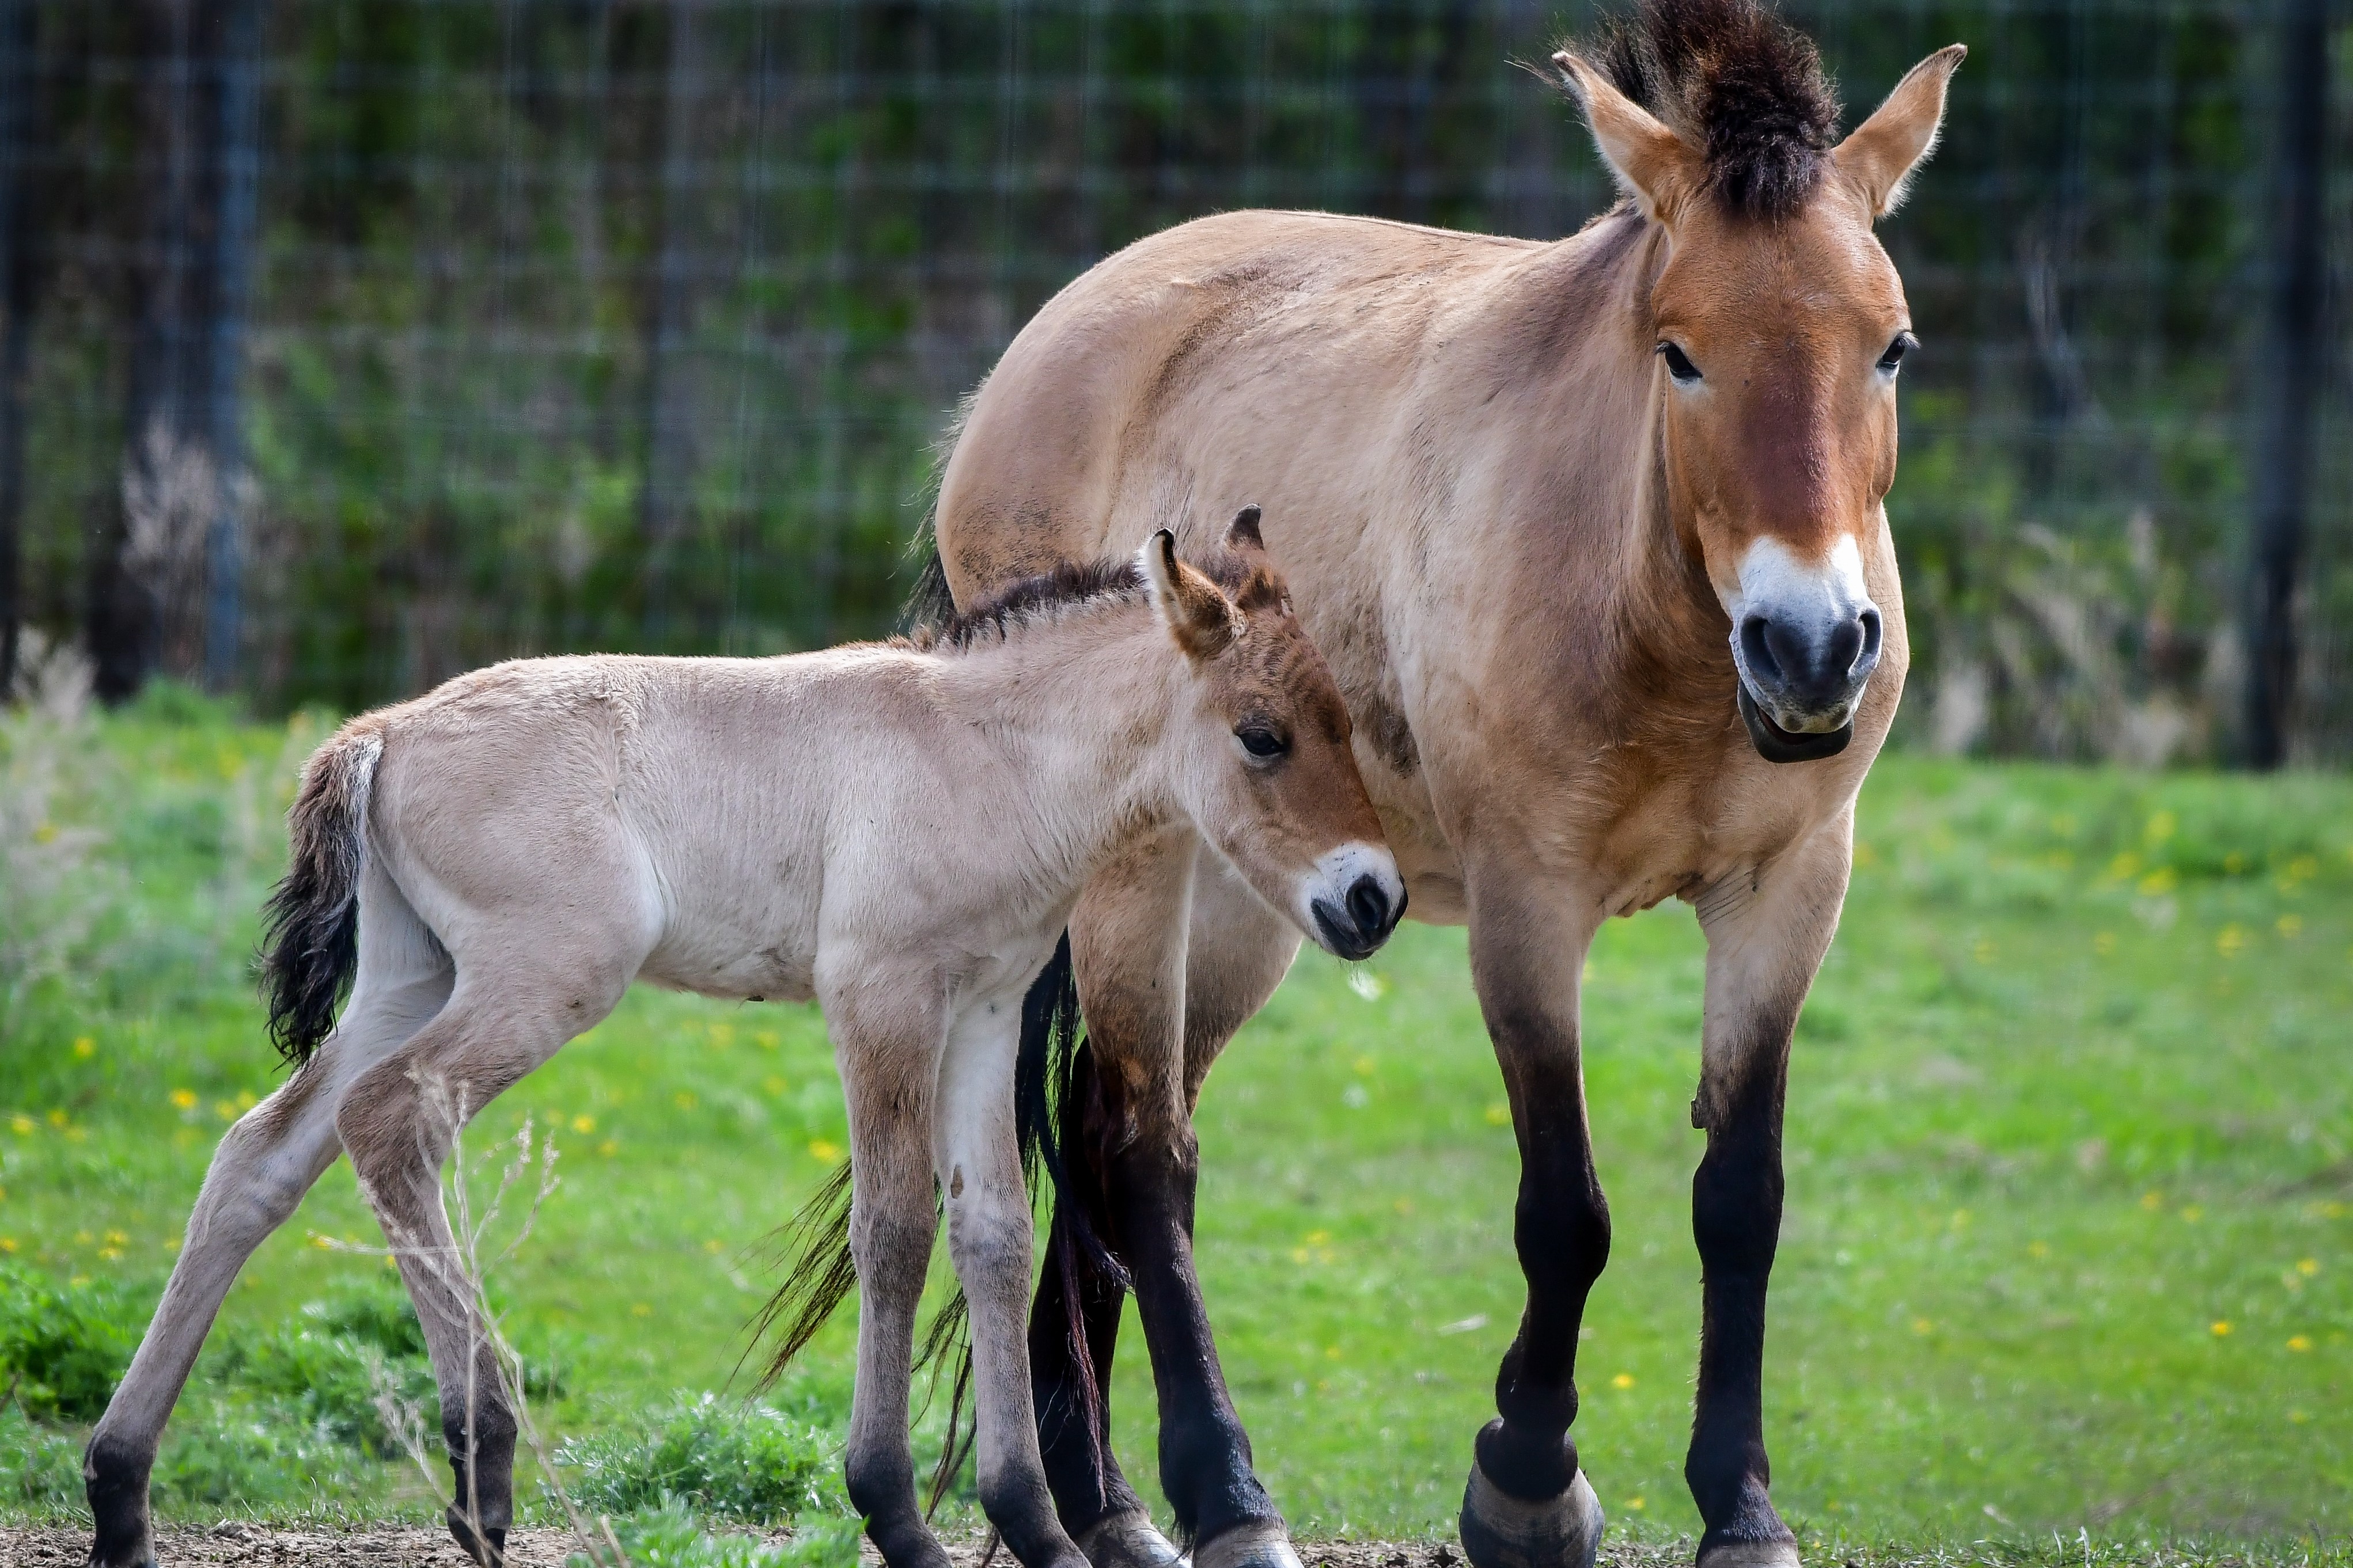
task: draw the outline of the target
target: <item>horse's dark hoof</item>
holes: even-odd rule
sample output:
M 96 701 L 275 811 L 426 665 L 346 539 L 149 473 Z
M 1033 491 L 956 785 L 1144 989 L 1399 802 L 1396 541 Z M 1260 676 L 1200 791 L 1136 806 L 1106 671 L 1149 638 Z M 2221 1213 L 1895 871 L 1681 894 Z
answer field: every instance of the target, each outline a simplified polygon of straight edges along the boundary
M 1080 1534 L 1076 1542 L 1093 1568 L 1183 1568 L 1185 1558 L 1155 1527 L 1141 1509 L 1110 1514 Z
M 1227 1530 L 1212 1539 L 1197 1544 L 1191 1557 L 1193 1568 L 1302 1568 L 1301 1562 L 1290 1542 L 1285 1525 L 1279 1520 L 1248 1521 Z
M 452 1537 L 481 1568 L 504 1568 L 503 1548 L 507 1533 L 505 1528 L 485 1525 L 479 1537 L 463 1510 L 451 1506 L 446 1512 L 446 1520 Z
M 89 1558 L 90 1568 L 155 1568 L 156 1554 L 148 1504 L 148 1482 L 153 1453 L 131 1451 L 116 1440 L 94 1436 L 83 1457 L 86 1493 L 95 1525 Z
M 1697 1557 L 1698 1568 L 1801 1568 L 1800 1554 L 1794 1540 L 1766 1540 L 1762 1541 L 1728 1541 L 1703 1546 Z
M 1605 1525 L 1603 1511 L 1581 1468 L 1565 1491 L 1554 1499 L 1534 1502 L 1514 1498 L 1495 1487 L 1474 1462 L 1466 1489 L 1460 1522 L 1461 1540 L 1473 1568 L 1593 1568 Z
M 151 1534 L 142 1529 L 132 1539 L 111 1539 L 107 1532 L 99 1532 L 94 1537 L 89 1558 L 89 1568 L 156 1568 L 156 1556 Z

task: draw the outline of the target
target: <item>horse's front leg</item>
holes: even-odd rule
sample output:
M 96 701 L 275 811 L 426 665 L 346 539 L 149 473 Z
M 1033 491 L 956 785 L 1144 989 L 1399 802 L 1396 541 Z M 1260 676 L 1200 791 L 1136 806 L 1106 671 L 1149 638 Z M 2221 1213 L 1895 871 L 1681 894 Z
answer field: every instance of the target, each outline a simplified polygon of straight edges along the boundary
M 1160 1481 L 1198 1568 L 1298 1568 L 1283 1520 L 1255 1474 L 1250 1441 L 1226 1387 L 1193 1259 L 1192 1241 L 1198 1162 L 1190 1113 L 1201 1082 L 1225 1042 L 1276 988 L 1299 947 L 1300 935 L 1209 852 L 1198 855 L 1189 835 L 1143 845 L 1089 885 L 1071 922 L 1074 964 L 1089 1033 L 1090 1071 L 1077 1087 L 1082 1097 L 1079 1147 L 1113 1246 L 1134 1279 L 1160 1407 Z M 1072 1496 L 1079 1424 L 1053 1421 L 1066 1464 L 1056 1495 L 1096 1568 L 1164 1568 L 1176 1558 L 1132 1499 L 1092 1489 Z M 1098 1368 L 1109 1369 L 1109 1336 L 1095 1350 Z
M 1694 1183 L 1694 1227 L 1703 1267 L 1703 1321 L 1694 1425 L 1684 1472 L 1705 1526 L 1698 1553 L 1703 1568 L 1798 1568 L 1795 1539 L 1768 1500 L 1769 1467 L 1762 1429 L 1761 1383 L 1767 1292 L 1783 1210 L 1782 1125 L 1789 1047 L 1798 1014 L 1835 929 L 1849 877 L 1852 816 L 1843 815 L 1767 865 L 1710 888 L 1696 901 L 1709 943 L 1703 1068 L 1692 1121 L 1708 1138 Z
M 1592 898 L 1529 871 L 1525 858 L 1513 857 L 1469 880 L 1473 981 L 1504 1079 L 1522 1163 L 1514 1237 L 1528 1290 L 1522 1323 L 1498 1373 L 1497 1417 L 1480 1433 L 1459 1527 L 1474 1568 L 1591 1568 L 1604 1520 L 1568 1431 L 1577 1411 L 1574 1355 L 1588 1293 L 1607 1262 L 1610 1236 L 1609 1210 L 1594 1164 L 1587 1119 L 1578 1032 L 1578 979 L 1599 914 Z

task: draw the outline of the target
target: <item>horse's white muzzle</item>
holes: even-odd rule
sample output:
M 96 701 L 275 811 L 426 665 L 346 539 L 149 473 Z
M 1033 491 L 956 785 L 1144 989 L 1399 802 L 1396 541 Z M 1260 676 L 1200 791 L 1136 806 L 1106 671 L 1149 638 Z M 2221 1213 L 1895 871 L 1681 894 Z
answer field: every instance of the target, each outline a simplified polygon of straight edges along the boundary
M 1848 730 L 1883 648 L 1883 617 L 1866 589 L 1855 542 L 1844 537 L 1818 562 L 1801 562 L 1779 540 L 1766 538 L 1752 543 L 1740 563 L 1737 601 L 1725 605 L 1733 622 L 1732 647 L 1740 679 L 1749 700 L 1772 725 L 1791 737 L 1830 736 Z
M 1346 960 L 1366 958 L 1387 940 L 1406 910 L 1407 891 L 1389 850 L 1377 845 L 1353 841 L 1324 855 L 1300 886 L 1298 916 L 1300 922 L 1324 949 Z

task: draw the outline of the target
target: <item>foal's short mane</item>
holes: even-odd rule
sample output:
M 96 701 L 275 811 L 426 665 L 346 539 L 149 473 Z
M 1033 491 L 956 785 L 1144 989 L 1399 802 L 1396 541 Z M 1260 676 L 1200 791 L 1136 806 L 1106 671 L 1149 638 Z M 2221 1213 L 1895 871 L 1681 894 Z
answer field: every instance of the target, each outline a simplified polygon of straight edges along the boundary
M 913 627 L 897 643 L 919 651 L 955 653 L 1008 639 L 1027 626 L 1054 623 L 1094 606 L 1143 602 L 1149 590 L 1133 556 L 1122 556 L 1089 563 L 1061 562 L 1046 573 L 1019 580 L 966 611 L 949 610 L 936 619 Z M 1260 561 L 1222 550 L 1208 559 L 1189 563 L 1218 584 L 1246 612 L 1278 604 L 1284 594 L 1280 579 Z
M 1735 215 L 1776 220 L 1794 214 L 1814 192 L 1837 138 L 1839 105 L 1815 45 L 1760 0 L 1644 0 L 1635 16 L 1610 23 L 1588 55 L 1617 88 L 1704 155 L 1710 194 Z

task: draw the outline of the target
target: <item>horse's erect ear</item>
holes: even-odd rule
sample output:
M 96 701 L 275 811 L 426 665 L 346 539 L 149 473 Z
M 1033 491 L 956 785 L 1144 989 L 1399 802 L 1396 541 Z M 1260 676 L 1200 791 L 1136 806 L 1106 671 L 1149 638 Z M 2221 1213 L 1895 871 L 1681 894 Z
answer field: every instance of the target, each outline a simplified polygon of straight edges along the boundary
M 1229 527 L 1226 538 L 1227 547 L 1230 550 L 1264 550 L 1261 530 L 1261 509 L 1256 503 L 1241 508 Z
M 1138 562 L 1156 612 L 1187 658 L 1197 662 L 1211 658 L 1228 647 L 1237 636 L 1239 613 L 1219 587 L 1204 574 L 1176 559 L 1173 532 L 1165 529 L 1155 533 L 1139 552 Z
M 1841 142 L 1832 154 L 1840 170 L 1856 184 L 1870 205 L 1873 218 L 1885 216 L 1902 202 L 1913 174 L 1935 149 L 1944 112 L 1949 79 L 1968 52 L 1965 45 L 1954 44 L 1932 54 L 1911 69 L 1873 113 Z
M 1701 184 L 1698 156 L 1673 132 L 1618 89 L 1597 67 L 1570 50 L 1562 50 L 1552 57 L 1571 93 L 1577 99 L 1601 156 L 1622 189 L 1637 202 L 1645 216 L 1671 225 L 1684 198 Z

